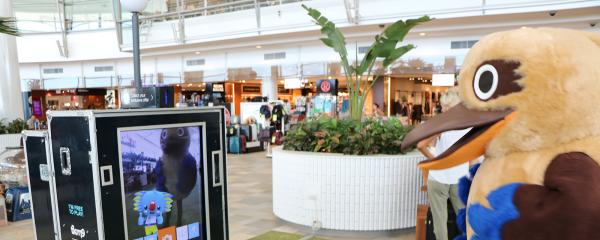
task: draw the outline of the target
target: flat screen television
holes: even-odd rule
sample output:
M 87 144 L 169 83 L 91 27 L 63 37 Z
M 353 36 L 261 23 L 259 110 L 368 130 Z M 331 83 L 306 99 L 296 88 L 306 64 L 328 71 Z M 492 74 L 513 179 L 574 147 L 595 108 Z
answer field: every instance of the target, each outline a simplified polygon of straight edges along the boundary
M 199 123 L 119 128 L 118 135 L 123 197 L 125 231 L 125 235 L 128 240 L 206 240 L 205 194 L 204 187 L 205 182 L 203 169 L 205 145 L 203 137 L 204 125 Z

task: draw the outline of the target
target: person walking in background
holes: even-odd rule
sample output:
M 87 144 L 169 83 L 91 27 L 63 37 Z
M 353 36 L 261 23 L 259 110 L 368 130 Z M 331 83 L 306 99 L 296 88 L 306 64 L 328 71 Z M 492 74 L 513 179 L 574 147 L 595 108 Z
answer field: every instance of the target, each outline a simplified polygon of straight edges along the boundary
M 469 168 L 469 163 L 465 163 L 458 166 L 443 170 L 433 170 L 423 173 L 427 183 L 428 199 L 433 218 L 434 233 L 437 240 L 448 240 L 448 232 L 447 228 L 448 214 L 448 209 L 447 202 L 449 198 L 455 211 L 465 207 L 458 195 L 458 182 L 460 178 L 468 174 Z M 431 159 L 443 153 L 467 133 L 471 129 L 465 129 L 461 130 L 448 131 L 419 142 L 417 146 L 418 150 L 429 159 Z M 441 98 L 442 110 L 444 112 L 460 103 L 457 90 L 452 88 Z
M 378 103 L 373 103 L 372 110 L 372 112 L 373 116 L 377 117 L 381 117 L 385 116 L 385 114 L 381 108 Z

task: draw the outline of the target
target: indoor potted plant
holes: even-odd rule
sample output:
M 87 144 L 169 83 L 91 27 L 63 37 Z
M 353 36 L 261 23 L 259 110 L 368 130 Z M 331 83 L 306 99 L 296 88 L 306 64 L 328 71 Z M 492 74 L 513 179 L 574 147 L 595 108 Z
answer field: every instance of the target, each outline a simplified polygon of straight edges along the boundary
M 17 119 L 7 124 L 4 119 L 0 119 L 0 152 L 4 151 L 5 147 L 10 146 L 18 146 L 19 144 L 21 131 L 25 129 L 26 123 L 21 119 Z M 18 31 L 16 27 L 16 22 L 13 18 L 5 17 L 0 17 L 0 34 L 6 34 L 15 36 L 19 35 Z
M 16 21 L 12 18 L 4 17 L 0 17 L 0 33 L 17 36 L 19 34 L 18 31 L 16 27 Z
M 420 191 L 422 179 L 416 165 L 425 158 L 419 153 L 400 154 L 400 144 L 408 130 L 396 119 L 363 118 L 363 108 L 366 97 L 377 80 L 378 71 L 384 70 L 403 55 L 415 47 L 410 44 L 398 47 L 410 29 L 419 24 L 431 20 L 426 16 L 416 19 L 395 22 L 387 27 L 378 35 L 361 61 L 350 64 L 344 35 L 336 26 L 318 11 L 302 5 L 321 28 L 321 32 L 326 36 L 320 39 L 326 45 L 338 53 L 345 74 L 349 92 L 350 108 L 350 119 L 340 119 L 322 116 L 316 119 L 310 119 L 300 123 L 291 129 L 285 137 L 284 146 L 273 151 L 273 211 L 279 218 L 302 225 L 323 227 L 328 229 L 369 231 L 378 230 L 388 230 L 415 227 L 416 205 L 425 202 L 425 194 Z M 375 71 L 376 65 L 381 67 Z
M 397 47 L 411 29 L 421 23 L 427 22 L 431 20 L 427 15 L 416 19 L 409 19 L 405 21 L 400 20 L 386 27 L 383 32 L 375 36 L 375 40 L 363 57 L 363 59 L 352 64 L 349 61 L 345 38 L 342 32 L 337 28 L 335 24 L 321 14 L 318 10 L 302 5 L 308 11 L 308 15 L 321 27 L 321 32 L 324 36 L 320 40 L 327 46 L 333 49 L 340 57 L 340 62 L 345 74 L 347 86 L 349 92 L 350 108 L 350 117 L 358 120 L 362 118 L 364 104 L 367 96 L 378 79 L 377 77 L 372 77 L 378 73 L 373 72 L 378 60 L 382 61 L 380 70 L 384 70 L 401 57 L 416 46 L 409 44 Z
M 4 119 L 0 119 L 0 152 L 4 151 L 6 147 L 13 147 L 20 146 L 21 132 L 27 128 L 26 122 L 22 119 L 16 119 L 10 122 L 6 122 Z

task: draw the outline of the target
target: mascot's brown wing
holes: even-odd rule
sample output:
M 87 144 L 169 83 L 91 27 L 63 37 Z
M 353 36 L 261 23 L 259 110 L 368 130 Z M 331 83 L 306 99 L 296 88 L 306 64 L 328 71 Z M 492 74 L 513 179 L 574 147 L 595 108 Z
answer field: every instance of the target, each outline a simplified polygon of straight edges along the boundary
M 572 152 L 557 156 L 548 167 L 545 175 L 544 186 L 526 184 L 519 187 L 515 193 L 513 201 L 519 213 L 519 217 L 506 223 L 502 230 L 502 239 L 539 239 L 549 240 L 558 239 L 562 240 L 569 239 L 600 239 L 600 167 L 597 162 L 584 153 Z

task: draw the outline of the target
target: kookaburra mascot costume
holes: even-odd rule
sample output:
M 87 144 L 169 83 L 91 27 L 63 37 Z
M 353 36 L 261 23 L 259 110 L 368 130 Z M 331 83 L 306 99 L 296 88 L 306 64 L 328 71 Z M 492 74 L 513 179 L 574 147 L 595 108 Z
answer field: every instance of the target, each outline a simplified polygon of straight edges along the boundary
M 600 239 L 600 34 L 563 29 L 543 28 L 524 28 L 516 30 L 495 33 L 485 37 L 475 44 L 466 57 L 459 76 L 460 95 L 463 103 L 415 128 L 404 140 L 403 148 L 407 148 L 426 138 L 445 131 L 469 128 L 474 128 L 446 152 L 435 159 L 422 162 L 419 167 L 423 169 L 445 169 L 474 159 L 483 154 L 485 159 L 479 168 L 471 171 L 471 176 L 461 181 L 461 197 L 466 200 L 468 195 L 465 228 L 468 239 L 544 239 Z

